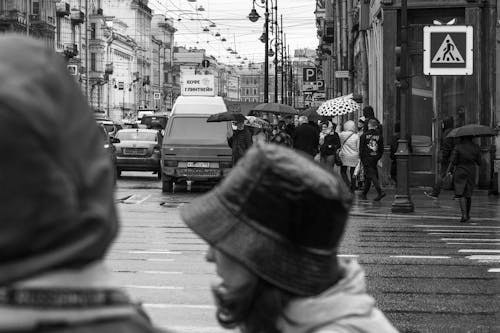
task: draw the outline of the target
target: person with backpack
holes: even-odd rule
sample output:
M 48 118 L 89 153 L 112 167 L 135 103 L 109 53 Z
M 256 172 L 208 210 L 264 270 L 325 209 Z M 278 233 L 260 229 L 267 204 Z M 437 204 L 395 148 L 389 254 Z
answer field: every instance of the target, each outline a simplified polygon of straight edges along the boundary
M 367 200 L 367 194 L 372 184 L 372 182 L 378 194 L 374 201 L 379 201 L 387 195 L 382 191 L 379 180 L 377 166 L 378 162 L 382 156 L 384 147 L 384 143 L 382 134 L 379 129 L 379 125 L 376 119 L 373 118 L 368 121 L 368 130 L 360 137 L 359 147 L 360 157 L 365 173 L 365 183 L 363 191 L 361 195 L 361 200 Z
M 351 191 L 354 192 L 356 188 L 356 183 L 354 175 L 354 171 L 359 162 L 359 137 L 356 131 L 356 124 L 351 120 L 344 122 L 343 130 L 340 134 L 340 143 L 341 145 L 339 154 L 339 158 L 341 162 L 341 174 L 342 178 Z M 349 172 L 349 177 L 347 176 L 347 172 Z

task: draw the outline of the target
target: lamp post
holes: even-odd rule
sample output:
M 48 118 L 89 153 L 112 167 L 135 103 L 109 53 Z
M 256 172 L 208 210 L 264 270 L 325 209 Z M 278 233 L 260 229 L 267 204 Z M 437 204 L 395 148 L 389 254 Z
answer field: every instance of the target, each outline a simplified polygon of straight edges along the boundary
M 264 39 L 265 46 L 264 65 L 265 66 L 264 71 L 264 103 L 269 103 L 269 61 L 268 57 L 269 51 L 269 13 L 268 0 L 260 0 L 265 6 L 256 5 L 265 9 L 265 14 L 264 33 L 260 38 L 261 42 Z M 253 7 L 249 15 L 249 19 L 251 22 L 255 22 L 260 18 L 259 14 L 255 11 L 256 0 L 253 0 Z
M 274 23 L 276 28 L 275 31 L 275 51 L 274 68 L 275 72 L 274 83 L 274 102 L 278 104 L 278 92 L 279 94 L 278 87 L 278 3 L 277 5 L 278 0 L 275 0 L 275 4 L 274 8 L 275 12 L 275 18 Z M 281 28 L 282 30 L 282 25 Z
M 400 106 L 400 137 L 398 141 L 398 148 L 395 154 L 397 163 L 397 183 L 396 192 L 392 206 L 392 212 L 397 213 L 409 213 L 414 211 L 414 205 L 411 199 L 409 188 L 409 150 L 407 121 L 408 103 L 408 91 L 409 87 L 408 76 L 408 51 L 407 0 L 402 0 L 401 5 L 401 30 L 400 64 L 399 75 L 396 70 L 399 82 Z

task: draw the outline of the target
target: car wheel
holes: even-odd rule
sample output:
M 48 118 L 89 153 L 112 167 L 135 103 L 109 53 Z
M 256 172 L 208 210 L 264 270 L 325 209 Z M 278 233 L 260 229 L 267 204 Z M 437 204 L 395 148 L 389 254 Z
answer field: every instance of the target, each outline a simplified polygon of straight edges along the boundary
M 171 192 L 173 191 L 173 187 L 174 181 L 172 177 L 165 177 L 165 178 L 162 182 L 162 192 Z

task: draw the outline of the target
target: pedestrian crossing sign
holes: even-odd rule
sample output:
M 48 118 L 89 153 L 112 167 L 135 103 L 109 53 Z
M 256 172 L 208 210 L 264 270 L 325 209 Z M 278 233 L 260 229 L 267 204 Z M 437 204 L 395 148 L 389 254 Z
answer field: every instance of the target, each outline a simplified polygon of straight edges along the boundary
M 423 71 L 425 75 L 472 75 L 473 71 L 473 26 L 457 26 L 437 25 L 435 26 L 425 26 L 423 40 L 424 47 L 423 54 Z

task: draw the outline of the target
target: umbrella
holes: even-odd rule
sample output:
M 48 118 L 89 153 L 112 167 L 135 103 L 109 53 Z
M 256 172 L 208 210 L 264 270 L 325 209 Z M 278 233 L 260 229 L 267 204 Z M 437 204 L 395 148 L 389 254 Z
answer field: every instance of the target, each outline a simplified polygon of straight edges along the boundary
M 270 123 L 265 120 L 254 116 L 247 116 L 246 119 L 245 125 L 252 127 L 259 128 L 264 128 L 269 127 Z
M 474 124 L 471 124 L 453 129 L 447 136 L 448 137 L 454 137 L 475 136 L 494 136 L 496 135 L 495 131 L 491 128 L 487 126 Z
M 349 96 L 344 96 L 328 100 L 321 104 L 317 111 L 318 115 L 325 116 L 333 117 L 335 116 L 342 115 L 360 110 L 360 105 Z
M 267 113 L 283 114 L 298 115 L 299 113 L 296 109 L 290 106 L 285 104 L 275 103 L 265 103 L 255 106 L 251 111 L 269 112 Z
M 322 119 L 323 117 L 318 114 L 316 109 L 312 108 L 308 108 L 310 109 L 305 110 L 302 112 L 301 112 L 300 116 L 305 116 L 309 118 L 307 120 L 316 122 L 318 120 Z
M 224 112 L 220 113 L 214 114 L 208 117 L 207 122 L 222 122 L 229 121 L 244 122 L 245 120 L 245 115 L 244 117 L 241 113 L 231 112 Z

